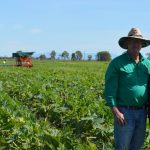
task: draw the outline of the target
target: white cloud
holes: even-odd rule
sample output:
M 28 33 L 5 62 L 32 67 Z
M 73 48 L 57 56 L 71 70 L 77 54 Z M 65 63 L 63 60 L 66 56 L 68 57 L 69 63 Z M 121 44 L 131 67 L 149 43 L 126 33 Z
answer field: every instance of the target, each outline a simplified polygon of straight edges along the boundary
M 42 31 L 42 30 L 38 28 L 32 28 L 30 31 L 30 32 L 35 34 L 43 32 Z

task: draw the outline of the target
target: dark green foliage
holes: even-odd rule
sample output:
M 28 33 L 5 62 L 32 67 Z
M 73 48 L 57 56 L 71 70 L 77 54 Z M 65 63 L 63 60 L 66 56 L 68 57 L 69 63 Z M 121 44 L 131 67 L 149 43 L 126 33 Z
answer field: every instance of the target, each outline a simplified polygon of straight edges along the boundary
M 41 54 L 39 57 L 40 60 L 45 60 L 46 59 L 46 55 L 45 54 Z
M 107 51 L 100 51 L 102 52 L 98 52 L 97 55 L 97 60 L 100 61 L 110 61 L 111 60 L 111 56 L 109 52 Z
M 50 54 L 50 58 L 51 60 L 55 60 L 56 58 L 56 54 L 55 50 L 52 50 Z
M 67 51 L 63 51 L 61 55 L 61 56 L 64 60 L 69 59 L 69 53 Z
M 83 56 L 81 51 L 78 50 L 75 52 L 76 60 L 82 60 L 82 58 Z
M 76 56 L 75 53 L 72 53 L 71 60 L 74 60 L 72 61 L 76 60 Z
M 92 60 L 92 55 L 88 55 L 88 59 L 89 61 Z
M 103 82 L 104 78 L 104 73 L 106 69 L 107 63 L 91 62 L 65 62 L 41 61 L 36 61 L 33 68 L 22 68 L 10 67 L 0 68 L 1 71 L 0 76 L 0 149 L 16 150 L 20 149 L 22 150 L 26 149 L 37 150 L 98 150 L 105 149 L 109 150 L 113 149 L 113 117 L 109 108 L 105 106 L 105 103 L 103 93 L 104 86 Z M 149 137 L 147 137 L 145 146 L 148 147 Z

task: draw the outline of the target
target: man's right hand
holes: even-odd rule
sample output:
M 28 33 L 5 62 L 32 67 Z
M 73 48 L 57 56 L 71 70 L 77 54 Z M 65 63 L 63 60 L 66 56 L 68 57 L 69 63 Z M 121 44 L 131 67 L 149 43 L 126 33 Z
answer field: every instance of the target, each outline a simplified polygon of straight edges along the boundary
M 122 114 L 116 106 L 113 106 L 112 109 L 112 111 L 117 120 L 118 124 L 123 126 L 124 124 L 125 126 L 126 122 L 123 112 Z

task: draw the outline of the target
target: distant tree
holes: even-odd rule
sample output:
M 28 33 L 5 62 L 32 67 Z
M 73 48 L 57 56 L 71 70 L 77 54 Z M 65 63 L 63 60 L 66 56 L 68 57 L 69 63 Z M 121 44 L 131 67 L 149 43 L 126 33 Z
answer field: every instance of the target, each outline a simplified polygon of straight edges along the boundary
M 92 55 L 88 55 L 88 60 L 91 61 L 92 59 Z
M 61 55 L 61 56 L 64 60 L 69 59 L 69 53 L 67 51 L 63 51 Z
M 51 60 L 55 60 L 56 54 L 55 50 L 52 50 L 50 54 L 50 58 Z
M 83 55 L 82 55 L 81 51 L 76 51 L 75 54 L 76 60 L 82 60 Z
M 74 60 L 72 61 L 76 60 L 76 56 L 75 53 L 72 53 L 71 60 Z
M 107 51 L 100 51 L 102 52 L 98 52 L 97 55 L 97 60 L 100 61 L 110 61 L 111 60 L 111 56 L 109 52 Z
M 42 60 L 46 59 L 46 55 L 45 54 L 41 54 L 39 57 L 40 60 Z

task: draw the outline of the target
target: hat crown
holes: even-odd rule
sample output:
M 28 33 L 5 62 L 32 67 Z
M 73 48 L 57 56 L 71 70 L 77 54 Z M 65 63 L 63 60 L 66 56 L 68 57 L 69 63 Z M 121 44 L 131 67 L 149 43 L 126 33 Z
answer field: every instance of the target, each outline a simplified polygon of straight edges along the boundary
M 143 38 L 142 34 L 139 28 L 133 28 L 129 31 L 128 36 L 120 38 L 118 42 L 120 46 L 121 47 L 125 49 L 128 49 L 128 46 L 127 41 L 130 39 L 137 39 L 141 40 L 142 44 L 142 48 L 146 47 L 150 45 L 150 40 Z
M 137 28 L 133 28 L 129 31 L 128 36 L 132 36 L 139 37 L 143 38 L 142 34 L 140 30 L 140 29 Z

